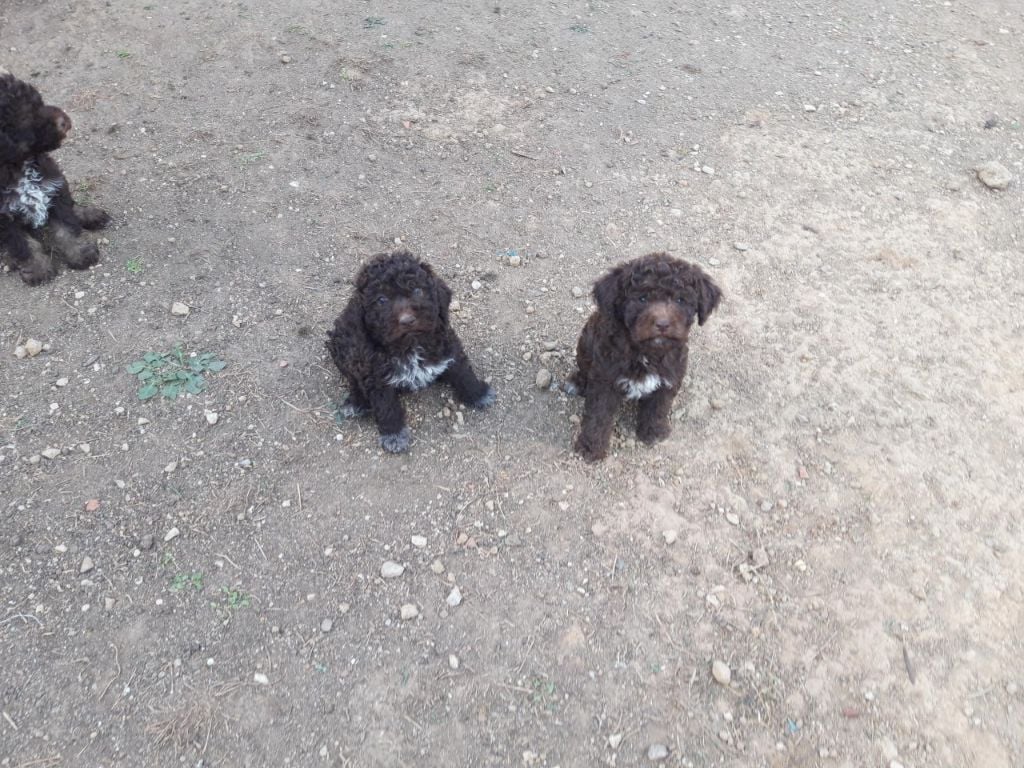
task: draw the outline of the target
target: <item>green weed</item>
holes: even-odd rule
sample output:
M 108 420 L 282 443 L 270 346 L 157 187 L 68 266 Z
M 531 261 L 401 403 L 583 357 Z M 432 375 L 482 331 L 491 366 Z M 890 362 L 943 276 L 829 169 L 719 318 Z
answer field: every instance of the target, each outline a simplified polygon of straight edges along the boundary
M 138 399 L 144 401 L 159 395 L 168 399 L 176 399 L 179 394 L 186 393 L 195 395 L 200 393 L 205 389 L 206 383 L 203 373 L 220 371 L 228 364 L 216 357 L 215 353 L 205 353 L 187 356 L 179 344 L 169 353 L 146 352 L 141 360 L 134 361 L 125 368 L 127 372 L 136 376 L 142 385 L 137 392 Z

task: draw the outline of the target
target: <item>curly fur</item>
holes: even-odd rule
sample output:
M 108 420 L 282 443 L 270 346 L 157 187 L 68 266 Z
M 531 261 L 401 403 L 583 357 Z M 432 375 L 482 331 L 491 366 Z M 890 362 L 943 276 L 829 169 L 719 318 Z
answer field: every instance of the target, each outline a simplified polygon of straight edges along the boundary
M 670 434 L 669 412 L 687 369 L 688 338 L 694 319 L 702 326 L 720 302 L 721 290 L 699 267 L 664 253 L 653 253 L 615 267 L 596 283 L 592 292 L 598 306 L 582 330 L 577 347 L 577 370 L 567 381 L 566 391 L 586 397 L 581 430 L 575 444 L 576 451 L 591 462 L 606 457 L 616 411 L 624 399 L 637 401 L 637 437 L 647 444 L 666 438 Z
M 58 107 L 46 105 L 35 87 L 0 70 L 0 255 L 15 268 L 26 283 L 34 285 L 50 279 L 57 273 L 53 257 L 76 269 L 84 269 L 98 262 L 99 252 L 95 241 L 84 235 L 82 230 L 103 228 L 109 221 L 109 216 L 100 209 L 76 205 L 67 182 L 59 166 L 49 153 L 59 148 L 72 126 L 70 118 Z
M 449 384 L 460 401 L 474 408 L 486 408 L 494 402 L 495 396 L 491 388 L 474 373 L 459 339 L 449 323 L 450 288 L 433 272 L 430 266 L 407 251 L 401 250 L 393 253 L 376 255 L 359 272 L 355 281 L 355 292 L 329 332 L 326 345 L 335 363 L 349 384 L 349 397 L 342 409 L 344 415 L 353 416 L 370 413 L 377 424 L 381 445 L 388 452 L 397 453 L 409 449 L 410 436 L 399 394 L 425 388 L 437 380 Z

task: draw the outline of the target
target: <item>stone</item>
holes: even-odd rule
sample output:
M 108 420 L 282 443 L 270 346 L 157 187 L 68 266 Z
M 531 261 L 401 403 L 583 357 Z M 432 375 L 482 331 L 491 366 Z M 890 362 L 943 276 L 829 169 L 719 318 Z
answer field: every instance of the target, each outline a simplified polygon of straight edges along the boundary
M 42 456 L 50 460 L 57 458 L 60 454 L 60 450 L 56 448 L 52 447 L 48 447 L 40 452 Z
M 116 604 L 116 599 L 111 597 L 104 597 L 104 609 L 109 612 L 113 610 Z
M 462 596 L 461 592 L 457 586 L 454 586 L 445 600 L 450 607 L 456 607 L 462 603 Z
M 84 556 L 81 562 L 80 569 L 80 574 L 88 573 L 94 569 L 94 564 L 93 560 L 89 556 Z
M 55 382 L 55 386 L 62 388 L 67 386 L 70 380 L 66 377 L 60 377 Z
M 400 616 L 403 621 L 407 621 L 416 618 L 419 614 L 419 610 L 417 606 L 410 603 L 402 605 L 400 609 Z
M 749 250 L 750 248 L 749 244 L 742 242 L 736 242 L 732 245 L 737 251 L 744 252 Z
M 151 534 L 144 534 L 140 539 L 140 547 L 144 550 L 149 550 L 153 548 L 154 542 L 154 536 Z
M 715 681 L 724 686 L 728 686 L 731 681 L 731 670 L 727 664 L 723 661 L 715 659 L 712 664 L 712 675 Z
M 292 57 L 287 53 L 282 53 L 279 55 L 279 59 L 282 64 L 288 64 L 292 62 Z
M 419 535 L 414 535 L 410 538 L 412 545 L 418 548 L 422 548 L 427 545 L 427 541 L 426 537 Z
M 674 529 L 668 529 L 663 531 L 662 530 L 662 535 L 667 545 L 672 545 L 677 541 L 678 537 L 678 531 Z
M 205 413 L 205 418 L 208 424 L 212 426 L 217 424 L 219 417 L 219 413 L 207 410 Z
M 978 166 L 975 170 L 980 181 L 990 189 L 1003 190 L 1009 186 L 1012 180 L 1012 176 L 1009 170 L 1001 164 L 995 161 L 991 161 Z
M 170 309 L 172 315 L 182 317 L 187 317 L 190 313 L 190 308 L 185 304 L 181 302 L 173 302 Z
M 329 618 L 326 618 L 321 621 L 320 625 L 320 629 L 324 634 L 328 633 L 332 630 L 333 626 L 333 620 Z
M 538 389 L 545 390 L 550 387 L 553 379 L 551 372 L 545 368 L 541 368 L 536 375 L 536 385 Z
M 665 745 L 656 743 L 650 745 L 647 750 L 647 757 L 649 761 L 658 762 L 665 760 L 669 755 L 669 748 Z
M 521 256 L 517 255 L 511 255 L 508 259 L 509 266 L 513 267 L 517 267 L 521 266 L 522 262 Z
M 178 462 L 176 461 L 172 461 L 165 466 L 163 471 L 168 474 L 172 473 L 177 470 Z
M 263 673 L 259 672 L 255 672 L 253 676 L 253 681 L 260 685 L 269 685 L 269 678 Z
M 101 502 L 97 499 L 90 499 L 85 503 L 84 507 L 85 511 L 91 513 L 96 511 L 101 507 Z
M 171 541 L 176 538 L 180 535 L 180 530 L 176 527 L 172 527 L 165 533 L 164 537 L 164 541 L 167 542 Z
M 381 578 L 390 579 L 399 577 L 404 573 L 405 567 L 392 561 L 387 561 L 382 564 L 380 571 Z
M 430 570 L 436 575 L 442 574 L 445 570 L 445 566 L 438 560 L 434 560 L 430 566 Z
M 572 286 L 571 293 L 574 298 L 581 298 L 585 295 L 585 291 L 581 287 L 577 286 Z
M 608 744 L 613 750 L 618 748 L 622 741 L 623 737 L 623 733 L 615 733 L 609 735 L 608 740 Z
M 44 347 L 43 343 L 38 340 L 30 337 L 22 346 L 24 353 L 21 357 L 27 356 L 28 357 L 34 357 L 40 354 Z
M 448 661 L 449 667 L 453 670 L 457 670 L 460 665 L 460 661 L 458 657 L 454 654 L 449 654 Z

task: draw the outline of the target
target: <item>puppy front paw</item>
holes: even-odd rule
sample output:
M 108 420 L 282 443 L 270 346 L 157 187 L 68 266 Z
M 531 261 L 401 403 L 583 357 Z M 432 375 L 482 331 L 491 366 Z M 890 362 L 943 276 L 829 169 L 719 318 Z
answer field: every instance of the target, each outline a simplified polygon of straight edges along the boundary
M 607 445 L 600 445 L 589 439 L 585 435 L 581 434 L 577 439 L 575 443 L 575 451 L 585 460 L 592 463 L 603 460 L 607 455 Z
M 671 426 L 667 419 L 660 421 L 638 425 L 637 432 L 637 438 L 642 442 L 649 445 L 665 439 L 671 434 Z
M 403 453 L 409 449 L 411 442 L 411 434 L 408 427 L 403 427 L 399 433 L 380 435 L 380 441 L 381 447 L 386 451 L 394 454 Z
M 82 227 L 88 230 L 96 230 L 105 228 L 111 222 L 111 216 L 105 211 L 97 207 L 91 206 L 80 206 L 76 204 L 74 208 L 74 213 L 77 216 Z
M 480 410 L 488 409 L 496 400 L 496 394 L 490 386 L 487 386 L 486 391 L 474 402 L 470 403 L 470 407 Z
M 36 286 L 53 279 L 57 273 L 57 269 L 50 257 L 36 241 L 30 240 L 29 248 L 30 252 L 30 258 L 18 266 L 19 277 L 29 286 Z
M 97 243 L 90 237 L 83 235 L 77 239 L 76 243 L 62 252 L 62 256 L 68 267 L 78 270 L 84 270 L 96 264 L 99 260 L 99 249 Z

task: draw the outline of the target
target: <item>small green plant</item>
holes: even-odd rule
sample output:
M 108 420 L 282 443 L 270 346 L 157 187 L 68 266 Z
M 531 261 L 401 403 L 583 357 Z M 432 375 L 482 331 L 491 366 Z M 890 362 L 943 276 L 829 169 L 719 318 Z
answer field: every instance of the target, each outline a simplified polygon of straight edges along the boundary
M 385 18 L 377 17 L 366 17 L 363 22 L 363 28 L 368 29 L 382 26 L 386 24 Z
M 266 152 L 262 151 L 257 151 L 252 153 L 241 155 L 241 160 L 243 167 L 254 164 L 266 157 Z
M 220 371 L 228 364 L 218 359 L 214 353 L 205 353 L 187 356 L 179 344 L 169 353 L 146 352 L 142 359 L 133 362 L 127 366 L 126 371 L 136 376 L 142 385 L 136 394 L 142 402 L 158 395 L 170 399 L 175 399 L 183 392 L 194 395 L 204 391 L 206 383 L 203 373 Z
M 143 263 L 141 257 L 133 257 L 126 260 L 125 265 L 126 270 L 131 274 L 140 274 L 143 270 Z
M 580 23 L 576 23 L 570 26 L 570 30 L 579 33 L 587 33 L 590 31 L 588 26 L 584 24 Z
M 229 608 L 233 610 L 237 610 L 242 608 L 249 607 L 251 603 L 251 597 L 240 590 L 236 588 L 221 587 L 221 589 L 225 596 L 226 603 Z
M 530 700 L 533 705 L 552 711 L 557 708 L 558 703 L 557 688 L 555 682 L 549 679 L 538 677 L 530 680 Z
M 75 183 L 74 199 L 76 203 L 83 206 L 88 206 L 92 204 L 93 200 L 92 194 L 93 190 L 93 185 L 92 181 L 80 180 Z
M 116 52 L 116 56 L 120 59 L 127 59 L 132 57 L 133 53 L 129 51 L 124 50 L 120 50 Z
M 202 591 L 204 584 L 203 580 L 204 578 L 202 572 L 194 572 L 192 573 L 178 573 L 172 580 L 169 587 L 171 591 L 176 592 L 191 589 L 195 591 Z

